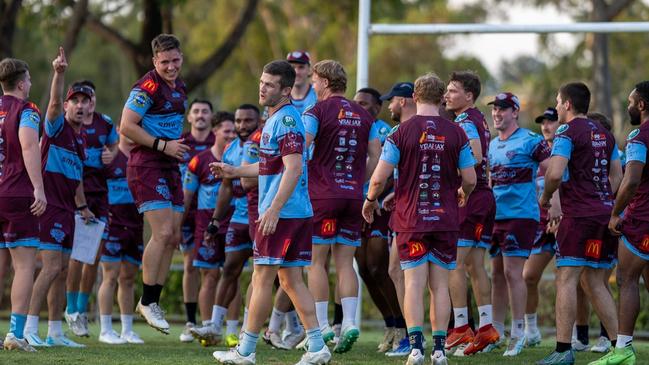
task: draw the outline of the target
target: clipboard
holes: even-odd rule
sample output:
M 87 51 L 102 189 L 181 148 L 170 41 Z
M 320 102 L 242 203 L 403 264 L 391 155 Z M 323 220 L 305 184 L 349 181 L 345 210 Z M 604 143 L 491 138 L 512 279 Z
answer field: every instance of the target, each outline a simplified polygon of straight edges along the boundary
M 90 265 L 94 264 L 105 227 L 105 223 L 99 220 L 94 221 L 86 224 L 83 218 L 79 215 L 75 215 L 75 225 L 72 254 L 71 252 L 71 258 Z

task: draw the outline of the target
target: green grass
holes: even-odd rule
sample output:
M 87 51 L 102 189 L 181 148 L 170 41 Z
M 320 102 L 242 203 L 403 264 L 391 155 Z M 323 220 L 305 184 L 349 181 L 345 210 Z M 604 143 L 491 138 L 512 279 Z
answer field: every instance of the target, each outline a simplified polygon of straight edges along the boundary
M 196 343 L 182 344 L 177 340 L 182 329 L 181 325 L 172 325 L 171 335 L 167 336 L 161 334 L 140 323 L 136 323 L 135 329 L 147 343 L 143 345 L 132 345 L 112 346 L 101 344 L 97 341 L 98 325 L 91 325 L 92 338 L 74 339 L 88 346 L 84 349 L 50 348 L 40 348 L 36 354 L 13 352 L 0 352 L 0 364 L 30 365 L 81 364 L 85 365 L 128 364 L 180 365 L 185 364 L 199 365 L 204 364 L 216 364 L 211 355 L 216 348 L 203 348 Z M 376 331 L 365 331 L 351 352 L 342 355 L 334 354 L 331 364 L 337 365 L 384 364 L 405 364 L 405 358 L 390 359 L 381 354 L 376 353 L 376 345 L 382 334 Z M 450 363 L 459 365 L 496 364 L 500 365 L 513 364 L 532 364 L 549 353 L 553 348 L 553 339 L 548 338 L 540 347 L 525 350 L 521 355 L 515 358 L 502 358 L 501 353 L 483 354 L 467 358 L 458 358 L 452 357 Z M 297 351 L 281 351 L 272 349 L 260 340 L 257 356 L 257 364 L 295 364 L 302 354 Z M 649 364 L 649 343 L 639 343 L 635 345 L 638 352 L 638 364 Z M 577 364 L 585 364 L 598 358 L 599 354 L 579 353 Z M 8 321 L 0 321 L 0 328 L 4 329 L 8 328 Z M 41 325 L 41 335 L 45 336 L 46 328 Z M 117 331 L 120 323 L 115 323 Z

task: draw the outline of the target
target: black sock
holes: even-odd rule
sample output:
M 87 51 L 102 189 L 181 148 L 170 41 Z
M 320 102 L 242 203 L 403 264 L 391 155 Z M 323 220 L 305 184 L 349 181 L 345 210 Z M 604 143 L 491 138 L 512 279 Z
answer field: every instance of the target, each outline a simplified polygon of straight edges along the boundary
M 572 347 L 570 343 L 557 342 L 556 345 L 555 351 L 560 353 L 571 350 Z
M 600 337 L 604 337 L 610 340 L 610 338 L 602 322 L 600 322 Z
M 424 354 L 423 343 L 423 334 L 420 330 L 416 330 L 409 333 L 409 340 L 412 349 L 418 349 L 421 351 L 422 355 Z
M 475 322 L 473 318 L 471 317 L 469 317 L 468 324 L 471 329 L 475 332 Z
M 163 289 L 163 285 L 157 284 L 155 286 L 155 298 L 156 298 L 155 302 L 159 304 L 162 290 Z
M 406 329 L 406 323 L 404 318 L 402 317 L 404 316 L 397 316 L 399 317 L 395 317 L 395 327 L 397 328 L 401 328 Z
M 433 336 L 434 344 L 433 351 L 441 351 L 444 355 L 445 353 L 445 348 L 446 332 L 444 331 L 433 331 Z
M 141 304 L 147 306 L 152 303 L 156 302 L 155 296 L 156 290 L 155 285 L 151 285 L 143 284 L 143 294 L 141 300 Z
M 387 328 L 391 328 L 395 327 L 395 318 L 390 316 L 388 317 L 384 317 L 384 321 L 386 329 Z
M 338 303 L 334 303 L 335 308 L 334 312 L 334 316 L 333 325 L 340 324 L 342 323 L 343 315 L 342 305 Z
M 589 326 L 587 325 L 578 325 L 576 326 L 577 332 L 577 339 L 583 344 L 587 345 L 589 342 L 589 338 L 588 334 Z
M 614 349 L 615 347 L 617 342 L 616 338 L 615 340 L 611 340 L 611 344 Z M 627 344 L 627 346 L 631 345 L 629 344 L 631 343 Z
M 185 305 L 187 321 L 191 323 L 196 324 L 196 319 L 197 303 L 195 302 L 190 302 L 188 303 L 184 303 Z

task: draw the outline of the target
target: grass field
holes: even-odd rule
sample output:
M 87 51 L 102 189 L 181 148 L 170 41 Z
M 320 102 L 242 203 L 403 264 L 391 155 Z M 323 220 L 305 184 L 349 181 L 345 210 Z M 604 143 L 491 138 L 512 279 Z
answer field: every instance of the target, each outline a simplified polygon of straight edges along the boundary
M 211 355 L 216 348 L 204 348 L 195 343 L 183 344 L 177 340 L 182 329 L 180 325 L 173 325 L 170 336 L 165 336 L 138 322 L 134 328 L 147 343 L 143 345 L 132 345 L 112 346 L 101 344 L 97 341 L 98 325 L 91 325 L 92 337 L 76 340 L 87 345 L 86 349 L 42 348 L 35 354 L 3 351 L 0 355 L 0 364 L 27 365 L 84 364 L 82 365 L 127 364 L 181 365 L 186 364 L 198 365 L 205 364 L 216 364 Z M 350 353 L 342 355 L 334 354 L 331 364 L 339 365 L 382 364 L 405 364 L 405 358 L 391 359 L 375 352 L 381 333 L 374 331 L 362 332 L 361 338 Z M 465 365 L 490 364 L 504 365 L 532 364 L 550 352 L 555 344 L 549 339 L 540 347 L 525 350 L 519 357 L 511 359 L 503 358 L 500 353 L 486 354 L 465 358 L 451 358 L 451 364 Z M 302 353 L 295 351 L 290 352 L 274 350 L 262 342 L 258 345 L 257 364 L 295 364 Z M 649 364 L 649 343 L 640 343 L 635 345 L 638 352 L 638 364 Z M 579 353 L 577 364 L 585 364 L 599 357 L 599 354 Z M 0 321 L 0 328 L 4 331 L 8 326 L 7 321 Z M 46 328 L 42 325 L 40 335 L 45 336 Z M 116 331 L 120 325 L 116 322 Z

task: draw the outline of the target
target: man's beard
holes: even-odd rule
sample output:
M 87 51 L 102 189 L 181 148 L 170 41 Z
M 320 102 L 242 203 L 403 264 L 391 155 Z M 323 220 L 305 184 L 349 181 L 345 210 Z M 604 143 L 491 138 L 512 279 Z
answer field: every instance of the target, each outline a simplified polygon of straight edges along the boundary
M 642 121 L 640 111 L 636 108 L 634 108 L 630 110 L 629 109 L 628 113 L 630 117 L 630 124 L 633 125 L 640 125 Z

